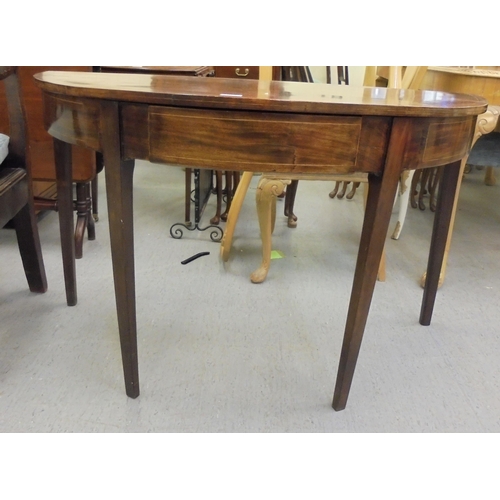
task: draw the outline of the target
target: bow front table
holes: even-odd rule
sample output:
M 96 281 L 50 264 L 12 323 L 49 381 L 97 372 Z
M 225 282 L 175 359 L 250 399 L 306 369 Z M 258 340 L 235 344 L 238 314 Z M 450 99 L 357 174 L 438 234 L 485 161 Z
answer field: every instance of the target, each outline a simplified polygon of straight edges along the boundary
M 53 72 L 45 72 L 34 76 L 43 93 L 45 126 L 54 139 L 62 246 L 72 251 L 71 169 L 71 145 L 84 146 L 103 153 L 104 160 L 116 301 L 126 392 L 132 399 L 139 395 L 136 318 L 132 196 L 134 159 L 181 166 L 272 173 L 276 175 L 338 173 L 369 173 L 369 191 L 333 400 L 335 411 L 345 408 L 364 331 L 401 170 L 446 165 L 432 234 L 426 282 L 420 316 L 420 324 L 430 325 L 461 160 L 469 151 L 477 116 L 486 110 L 487 103 L 482 97 L 437 92 L 290 82 L 224 79 L 201 79 L 179 76 Z M 68 305 L 76 305 L 75 263 L 71 256 L 63 260 Z

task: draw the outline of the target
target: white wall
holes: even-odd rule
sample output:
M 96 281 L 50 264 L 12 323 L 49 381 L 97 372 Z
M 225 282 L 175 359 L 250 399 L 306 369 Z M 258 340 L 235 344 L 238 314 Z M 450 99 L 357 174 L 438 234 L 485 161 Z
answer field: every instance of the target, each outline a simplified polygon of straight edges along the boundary
M 349 83 L 353 85 L 362 85 L 363 83 L 365 68 L 365 66 L 349 66 Z M 320 83 L 326 83 L 326 67 L 316 66 L 310 66 L 310 68 L 314 81 Z M 335 84 L 336 81 L 336 66 L 332 66 L 331 69 L 332 79 Z

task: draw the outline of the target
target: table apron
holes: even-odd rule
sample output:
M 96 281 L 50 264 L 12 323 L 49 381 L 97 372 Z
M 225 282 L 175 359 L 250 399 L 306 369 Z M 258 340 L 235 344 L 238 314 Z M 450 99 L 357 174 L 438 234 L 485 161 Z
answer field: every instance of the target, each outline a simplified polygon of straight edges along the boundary
M 379 173 L 383 172 L 392 127 L 397 119 L 410 121 L 411 131 L 402 156 L 401 170 L 432 167 L 447 164 L 461 159 L 468 154 L 476 121 L 476 116 L 436 118 L 326 115 L 188 108 L 121 102 L 120 108 L 121 159 L 137 159 L 166 164 L 215 169 L 300 174 L 342 174 L 358 172 Z M 44 113 L 45 125 L 51 135 L 65 142 L 102 151 L 101 130 L 103 122 L 103 109 L 99 100 L 44 93 Z
M 291 172 L 289 173 L 344 173 L 360 171 L 371 172 L 380 172 L 383 168 L 392 120 L 386 117 L 333 116 L 286 113 L 268 113 L 244 111 L 180 108 L 157 106 L 123 105 L 121 114 L 124 154 L 125 158 L 139 158 L 168 164 L 227 170 Z M 148 124 L 137 139 L 137 123 Z

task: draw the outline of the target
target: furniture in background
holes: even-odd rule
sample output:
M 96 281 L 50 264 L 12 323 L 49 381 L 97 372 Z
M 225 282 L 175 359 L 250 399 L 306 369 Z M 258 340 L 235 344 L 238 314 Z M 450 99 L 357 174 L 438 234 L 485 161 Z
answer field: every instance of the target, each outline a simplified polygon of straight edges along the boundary
M 455 193 L 452 210 L 450 223 L 447 232 L 446 242 L 444 255 L 439 277 L 438 287 L 441 287 L 444 282 L 451 243 L 454 225 L 462 181 L 469 156 L 462 158 L 459 174 L 459 181 Z M 500 106 L 488 106 L 487 111 L 478 116 L 471 145 L 473 149 L 480 138 L 489 134 L 498 126 L 500 114 Z M 427 278 L 427 272 L 423 272 L 420 282 L 424 289 Z M 442 175 L 442 171 L 439 174 L 441 181 Z
M 429 66 L 425 76 L 421 83 L 420 88 L 446 92 L 471 94 L 478 95 L 486 99 L 489 104 L 488 112 L 478 117 L 474 138 L 475 143 L 484 135 L 494 132 L 500 132 L 499 114 L 500 106 L 500 67 L 445 67 Z M 446 248 L 440 276 L 439 287 L 444 283 L 448 259 L 461 184 L 459 184 L 455 198 L 451 221 L 446 244 Z M 486 166 L 485 184 L 495 183 L 492 166 Z M 468 161 L 466 157 L 461 166 L 460 179 L 462 179 Z M 420 279 L 423 287 L 426 279 L 425 271 Z
M 207 170 L 185 167 L 185 222 L 173 224 L 170 229 L 170 233 L 173 238 L 180 239 L 183 235 L 183 228 L 191 231 L 196 229 L 201 231 L 210 230 L 210 239 L 217 242 L 221 240 L 223 232 L 217 225 L 221 221 L 226 221 L 235 191 L 240 179 L 239 171 L 214 169 L 215 183 L 213 183 L 212 172 Z M 131 74 L 143 74 L 189 76 L 207 77 L 253 79 L 280 79 L 280 67 L 237 66 L 99 66 L 93 69 L 97 72 Z M 212 190 L 214 190 L 217 198 L 216 213 L 210 220 L 210 225 L 203 228 L 199 225 Z M 191 221 L 191 206 L 192 202 L 194 206 L 194 226 Z M 225 209 L 222 213 L 222 203 L 224 195 L 226 200 Z M 194 180 L 194 189 L 191 188 Z M 222 181 L 225 177 L 225 185 Z
M 472 149 L 467 161 L 467 167 L 486 168 L 485 180 L 484 181 L 486 185 L 491 186 L 496 185 L 496 178 L 494 174 L 494 169 L 500 167 L 500 132 L 494 131 L 479 138 Z
M 21 93 L 19 78 L 16 67 L 10 67 L 0 66 L 0 79 L 4 85 L 6 100 L 6 115 L 9 125 L 8 153 L 4 161 L 0 163 L 0 229 L 10 221 L 15 229 L 20 253 L 29 288 L 32 292 L 43 293 L 47 291 L 47 283 L 34 207 L 29 158 L 26 153 L 29 146 L 27 138 L 27 130 L 25 110 Z
M 427 71 L 427 66 L 409 66 L 405 67 L 401 66 L 386 67 L 368 66 L 365 71 L 364 86 L 375 86 L 391 88 L 416 89 L 420 88 L 421 83 Z M 415 172 L 412 170 L 403 172 L 400 182 L 398 218 L 394 229 L 392 233 L 391 238 L 396 240 L 400 237 L 405 221 L 411 193 L 412 180 Z M 345 179 L 339 178 L 334 189 L 330 194 L 331 198 L 343 198 L 352 199 L 359 185 L 364 182 L 366 186 L 366 176 L 365 178 L 349 179 Z M 385 264 L 382 262 L 380 275 L 382 276 L 382 281 L 385 280 Z M 427 174 L 425 170 L 416 174 L 420 178 L 421 173 L 427 179 Z M 346 190 L 351 183 L 352 187 L 350 192 L 346 194 Z
M 500 105 L 500 71 L 495 67 L 431 67 L 420 88 L 440 89 L 452 92 L 472 93 L 486 97 L 490 105 Z M 470 165 L 477 166 L 485 169 L 484 181 L 486 185 L 496 185 L 496 180 L 493 168 L 499 166 L 500 158 L 495 161 L 495 154 L 489 154 L 496 149 L 496 134 L 500 133 L 500 125 L 495 127 L 496 132 L 492 132 L 478 139 L 471 153 L 464 171 L 467 174 Z M 411 204 L 413 208 L 426 209 L 425 198 L 429 195 L 429 206 L 430 210 L 435 210 L 435 198 L 438 188 L 440 173 L 439 169 L 435 169 L 415 177 L 412 184 L 411 195 Z M 493 160 L 488 165 L 488 158 Z
M 487 169 L 484 181 L 486 185 L 495 185 L 496 181 L 493 172 L 493 168 L 500 167 L 500 132 L 493 131 L 497 125 L 498 119 L 499 106 L 489 106 L 488 111 L 478 118 L 477 130 L 474 136 L 472 148 L 469 155 L 465 160 L 464 174 L 468 174 L 471 168 Z M 428 195 L 428 202 L 430 210 L 435 212 L 439 183 L 442 173 L 442 167 L 436 167 L 415 173 L 411 186 L 410 203 L 413 208 L 426 209 L 425 199 Z
M 93 72 L 115 73 L 128 74 L 132 73 L 135 74 L 170 75 L 185 76 L 192 76 L 205 77 L 214 75 L 214 68 L 210 66 L 93 66 Z
M 271 261 L 271 241 L 275 223 L 276 209 L 274 197 L 270 203 L 263 191 L 259 186 L 257 190 L 257 214 L 261 222 L 262 260 L 260 267 L 251 274 L 250 278 L 253 283 L 262 283 L 267 277 Z M 293 210 L 293 204 L 299 179 L 330 181 L 334 181 L 338 183 L 362 183 L 366 186 L 368 182 L 368 175 L 360 173 L 338 174 L 328 174 L 322 173 L 316 177 L 309 174 L 305 177 L 301 174 L 293 175 L 287 180 L 280 178 L 281 193 L 285 185 L 292 187 L 292 196 L 290 204 L 285 199 L 285 214 L 288 218 L 288 227 L 295 227 L 297 219 Z M 235 228 L 239 215 L 240 210 L 251 180 L 251 174 L 244 173 L 241 183 L 241 187 L 235 197 L 241 198 L 235 203 L 227 224 L 221 247 L 221 256 L 224 261 L 228 260 Z M 389 67 L 390 77 L 388 88 L 401 88 L 406 89 L 418 83 L 418 79 L 422 77 L 425 69 L 420 67 L 407 67 L 403 77 L 402 67 Z M 410 182 L 413 171 L 402 171 L 400 181 L 401 193 L 405 195 L 401 202 L 400 219 L 404 220 L 408 203 L 408 196 L 409 190 L 406 184 Z M 364 85 L 375 86 L 376 67 L 367 67 Z M 385 281 L 385 252 L 384 250 L 379 265 L 378 277 L 379 281 Z M 279 189 L 274 173 L 271 177 L 273 189 Z M 292 216 L 294 220 L 294 225 L 290 225 Z M 402 221 L 398 227 L 402 228 Z M 266 181 L 262 179 L 263 186 Z M 264 173 L 263 177 L 269 175 Z
M 314 81 L 309 66 L 282 66 L 280 67 L 273 67 L 273 80 L 304 82 L 312 83 Z M 294 212 L 294 207 L 295 199 L 298 187 L 298 180 L 292 179 L 280 197 L 285 197 L 284 210 L 284 214 L 287 219 L 287 226 L 294 229 L 297 225 L 297 217 Z M 231 226 L 226 227 L 226 232 L 229 236 L 226 237 L 226 244 L 230 244 L 232 236 L 241 205 L 243 200 L 239 200 L 237 205 L 239 208 L 233 211 L 232 224 Z M 337 66 L 337 84 L 349 84 L 348 67 Z M 248 173 L 244 183 L 244 192 L 240 189 L 240 195 L 244 196 L 252 176 Z M 327 83 L 332 83 L 331 71 L 331 67 L 327 67 Z
M 235 193 L 241 178 L 240 171 L 226 170 L 227 171 L 215 170 L 216 177 L 217 203 L 217 208 L 215 216 L 209 221 L 213 224 L 218 224 L 220 220 L 226 222 Z M 255 80 L 279 80 L 283 78 L 283 68 L 278 66 L 247 66 L 242 65 L 238 66 L 215 66 L 214 69 L 215 76 L 219 78 L 231 78 Z M 223 193 L 226 198 L 225 212 L 221 213 L 221 196 Z M 223 184 L 223 176 L 225 179 L 225 187 Z
M 65 69 L 69 71 L 90 71 L 91 67 L 26 66 L 25 66 L 19 66 L 18 71 L 22 98 L 26 113 L 26 119 L 28 135 L 28 155 L 30 159 L 35 211 L 58 210 L 58 201 L 56 196 L 54 154 L 52 138 L 47 132 L 44 126 L 43 119 L 42 96 L 33 79 L 33 75 L 40 72 L 50 70 Z M 76 194 L 73 206 L 76 216 L 74 232 L 76 258 L 81 258 L 83 253 L 83 241 L 86 230 L 90 241 L 95 239 L 95 228 L 94 221 L 97 216 L 97 205 L 92 206 L 92 197 L 91 184 L 96 178 L 96 171 L 95 154 L 90 150 L 78 146 L 73 149 L 73 181 L 75 185 Z M 7 126 L 2 113 L 6 106 L 4 93 L 0 91 L 0 132 L 4 132 Z
M 340 84 L 344 84 L 348 85 L 349 83 L 349 73 L 348 66 L 337 66 L 337 82 L 340 86 Z M 332 83 L 331 68 L 332 67 L 328 66 L 326 68 L 326 83 Z
M 489 104 L 495 106 L 500 106 L 500 69 L 497 67 L 429 67 L 428 73 L 422 82 L 421 88 L 426 88 L 458 93 L 475 94 L 486 98 Z M 485 176 L 485 184 L 490 185 L 494 185 L 496 181 L 493 168 L 495 166 L 483 165 L 486 167 Z M 500 133 L 500 124 L 496 124 L 494 131 Z M 483 139 L 479 139 L 477 145 L 479 148 Z
M 76 73 L 44 73 L 35 77 L 44 94 L 46 124 L 55 143 L 60 222 L 63 229 L 71 213 L 71 145 L 79 142 L 104 155 L 111 246 L 117 310 L 126 392 L 132 399 L 139 396 L 139 381 L 135 295 L 132 180 L 135 159 L 182 166 L 196 165 L 209 169 L 231 166 L 247 172 L 265 172 L 268 176 L 261 187 L 270 203 L 278 192 L 271 189 L 270 174 L 275 173 L 278 182 L 296 174 L 313 175 L 361 171 L 369 174 L 369 191 L 332 406 L 338 411 L 345 408 L 363 336 L 400 175 L 403 170 L 426 168 L 446 164 L 431 242 L 428 270 L 420 317 L 420 324 L 430 325 L 444 249 L 461 159 L 468 154 L 477 116 L 485 111 L 487 104 L 481 97 L 348 86 L 339 86 L 334 96 L 324 97 L 331 86 L 269 81 L 241 81 L 237 79 L 207 79 L 201 87 L 196 78 L 136 75 L 91 75 L 84 79 Z M 73 287 L 74 259 L 70 259 L 65 267 L 65 282 Z M 62 229 L 63 246 L 73 246 L 73 239 Z
M 170 228 L 170 235 L 176 239 L 181 239 L 185 233 L 182 229 L 192 231 L 197 230 L 202 231 L 209 230 L 212 241 L 220 241 L 223 233 L 221 228 L 217 226 L 221 218 L 221 210 L 223 193 L 221 178 L 222 174 L 221 170 L 211 171 L 185 167 L 185 201 L 184 222 L 175 223 Z M 127 74 L 168 75 L 206 77 L 215 77 L 215 69 L 210 66 L 94 66 L 93 72 Z M 215 193 L 217 197 L 217 206 L 216 213 L 210 221 L 210 225 L 202 228 L 200 225 L 201 219 L 213 189 L 213 172 L 216 177 Z M 102 155 L 97 152 L 98 165 L 103 166 Z M 191 219 L 192 205 L 194 209 L 194 225 Z M 228 199 L 230 204 L 231 191 L 229 191 Z
M 292 179 L 281 196 L 285 198 L 284 209 L 284 214 L 287 219 L 287 226 L 294 229 L 297 225 L 297 217 L 294 212 L 294 206 L 298 185 L 298 180 Z M 313 83 L 313 78 L 310 70 L 308 66 L 281 66 L 281 80 L 285 81 L 304 82 Z M 329 76 L 331 80 L 331 72 Z
M 221 78 L 253 79 L 256 80 L 281 80 L 281 66 L 214 66 L 215 76 Z
M 284 214 L 287 219 L 287 223 L 288 227 L 293 228 L 297 227 L 297 217 L 294 212 L 294 206 L 298 185 L 298 180 L 292 179 L 285 192 L 280 196 L 285 198 L 284 209 Z M 291 81 L 313 83 L 314 81 L 312 74 L 308 66 L 281 66 L 281 81 Z M 347 66 L 337 66 L 336 69 L 337 76 L 336 80 L 338 85 L 345 84 L 349 84 L 349 74 Z M 326 83 L 333 83 L 332 80 L 331 66 L 326 66 Z

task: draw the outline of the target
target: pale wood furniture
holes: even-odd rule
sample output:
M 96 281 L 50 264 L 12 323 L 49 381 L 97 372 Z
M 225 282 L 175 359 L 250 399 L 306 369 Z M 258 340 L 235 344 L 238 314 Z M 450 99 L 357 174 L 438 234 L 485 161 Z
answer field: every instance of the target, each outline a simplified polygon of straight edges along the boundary
M 285 197 L 284 210 L 284 214 L 288 219 L 287 224 L 289 228 L 297 228 L 297 217 L 294 212 L 294 207 L 295 199 L 298 187 L 298 180 L 292 179 L 286 190 L 280 197 Z M 314 81 L 312 74 L 308 66 L 281 66 L 281 81 L 292 81 L 313 83 Z M 336 77 L 337 84 L 349 84 L 349 76 L 348 67 L 338 66 L 336 69 L 337 79 Z M 326 83 L 332 83 L 332 67 L 326 66 Z
M 297 228 L 297 217 L 294 212 L 294 204 L 298 186 L 298 180 L 292 178 L 290 183 L 286 189 L 286 195 L 282 194 L 281 197 L 285 196 L 284 210 L 284 214 L 288 219 L 287 224 L 289 228 Z M 292 81 L 313 83 L 314 81 L 312 74 L 308 66 L 281 66 L 281 79 L 284 81 Z M 348 67 L 338 66 L 336 69 L 337 79 L 336 77 L 337 84 L 349 84 L 349 76 Z M 326 83 L 333 83 L 331 71 L 332 67 L 326 66 Z
M 247 66 L 241 65 L 239 66 L 214 66 L 214 75 L 219 78 L 227 78 L 267 80 L 281 80 L 283 68 L 279 66 Z M 218 224 L 220 220 L 226 222 L 229 214 L 235 193 L 241 179 L 241 175 L 239 171 L 228 170 L 224 171 L 225 183 L 226 204 L 225 211 L 221 214 L 221 203 L 218 196 L 216 215 L 209 221 L 214 224 Z M 222 183 L 223 172 L 217 169 L 216 174 L 216 184 L 218 193 L 223 191 Z
M 477 95 L 484 97 L 488 100 L 488 104 L 497 106 L 500 105 L 500 68 L 496 67 L 467 68 L 457 67 L 429 66 L 424 78 L 421 83 L 421 89 L 441 90 L 449 92 L 461 93 Z M 500 124 L 496 125 L 495 130 L 500 131 Z
M 490 105 L 500 106 L 500 69 L 496 67 L 437 67 L 429 67 L 428 73 L 422 81 L 419 88 L 427 88 L 437 90 L 444 90 L 450 92 L 473 94 L 479 95 L 487 99 Z M 496 182 L 493 167 L 487 167 L 485 173 L 485 184 L 493 186 Z M 494 131 L 500 132 L 500 124 L 496 124 Z
M 276 192 L 276 196 L 281 195 L 285 186 L 302 179 L 313 180 L 332 180 L 338 183 L 362 183 L 367 186 L 368 178 L 367 174 L 323 174 L 316 177 L 309 174 L 305 178 L 302 174 L 293 175 L 288 179 L 283 179 L 279 182 L 275 175 L 264 174 L 259 184 L 256 197 L 258 218 L 260 222 L 262 246 L 262 261 L 260 267 L 250 275 L 250 280 L 254 283 L 262 283 L 267 277 L 271 261 L 272 239 L 276 213 L 276 197 L 269 198 L 270 193 Z M 236 201 L 230 213 L 221 245 L 221 257 L 226 262 L 229 258 L 234 233 L 240 210 L 251 180 L 251 173 L 246 173 L 234 198 L 241 198 Z M 389 67 L 388 72 L 389 81 L 388 88 L 403 88 L 416 87 L 425 73 L 426 67 L 407 67 L 403 73 L 402 67 Z M 401 204 L 398 223 L 396 229 L 398 238 L 404 222 L 408 201 L 409 189 L 413 170 L 402 172 L 400 180 Z M 372 67 L 367 67 L 365 77 L 364 84 L 374 86 L 378 68 Z M 386 259 L 384 250 L 379 265 L 378 277 L 379 281 L 385 281 L 386 275 Z M 295 227 L 290 222 L 290 218 L 294 216 L 292 207 L 288 207 L 289 227 Z M 293 196 L 296 190 L 296 184 L 293 188 Z M 266 181 L 267 176 L 271 182 Z M 375 94 L 380 91 L 374 90 Z M 330 87 L 329 92 L 333 92 Z
M 29 158 L 27 154 L 28 147 L 26 117 L 21 91 L 17 68 L 0 66 L 0 80 L 5 88 L 7 117 L 9 124 L 9 141 L 7 158 L 0 164 L 0 228 L 2 228 L 11 220 L 15 229 L 22 261 L 29 288 L 32 292 L 43 293 L 47 290 L 47 282 L 34 208 Z
M 390 88 L 419 89 L 427 71 L 427 66 L 409 66 L 405 67 L 401 66 L 385 67 L 370 66 L 365 68 L 364 86 L 382 86 Z M 404 171 L 400 179 L 399 198 L 399 205 L 398 218 L 394 229 L 392 233 L 391 238 L 396 240 L 400 237 L 406 217 L 409 201 L 410 191 L 414 170 Z M 366 182 L 366 176 L 365 178 L 349 179 L 344 180 L 344 185 L 338 196 L 337 192 L 340 187 L 338 183 L 334 190 L 329 196 L 333 198 L 336 194 L 340 199 L 345 195 L 348 183 L 354 183 L 353 190 L 346 196 L 349 200 L 354 194 L 357 186 L 361 183 Z M 381 274 L 385 277 L 385 269 L 381 269 Z
M 280 178 L 288 178 L 292 173 L 306 176 L 360 171 L 369 174 L 369 192 L 333 401 L 335 411 L 345 408 L 364 331 L 394 200 L 401 172 L 406 169 L 427 168 L 446 163 L 431 244 L 427 279 L 420 317 L 422 325 L 430 325 L 452 205 L 461 160 L 468 152 L 477 116 L 486 110 L 486 100 L 475 96 L 456 96 L 452 94 L 343 86 L 332 96 L 329 85 L 252 80 L 131 75 L 116 75 L 46 72 L 35 77 L 44 94 L 46 127 L 54 138 L 56 161 L 62 244 L 74 251 L 74 242 L 66 227 L 71 211 L 71 144 L 81 144 L 104 154 L 113 271 L 126 392 L 132 398 L 139 396 L 139 383 L 135 297 L 132 182 L 135 159 L 178 165 L 196 165 L 209 169 L 226 164 L 244 171 L 274 173 Z M 65 268 L 69 304 L 76 304 L 74 259 L 68 259 Z

